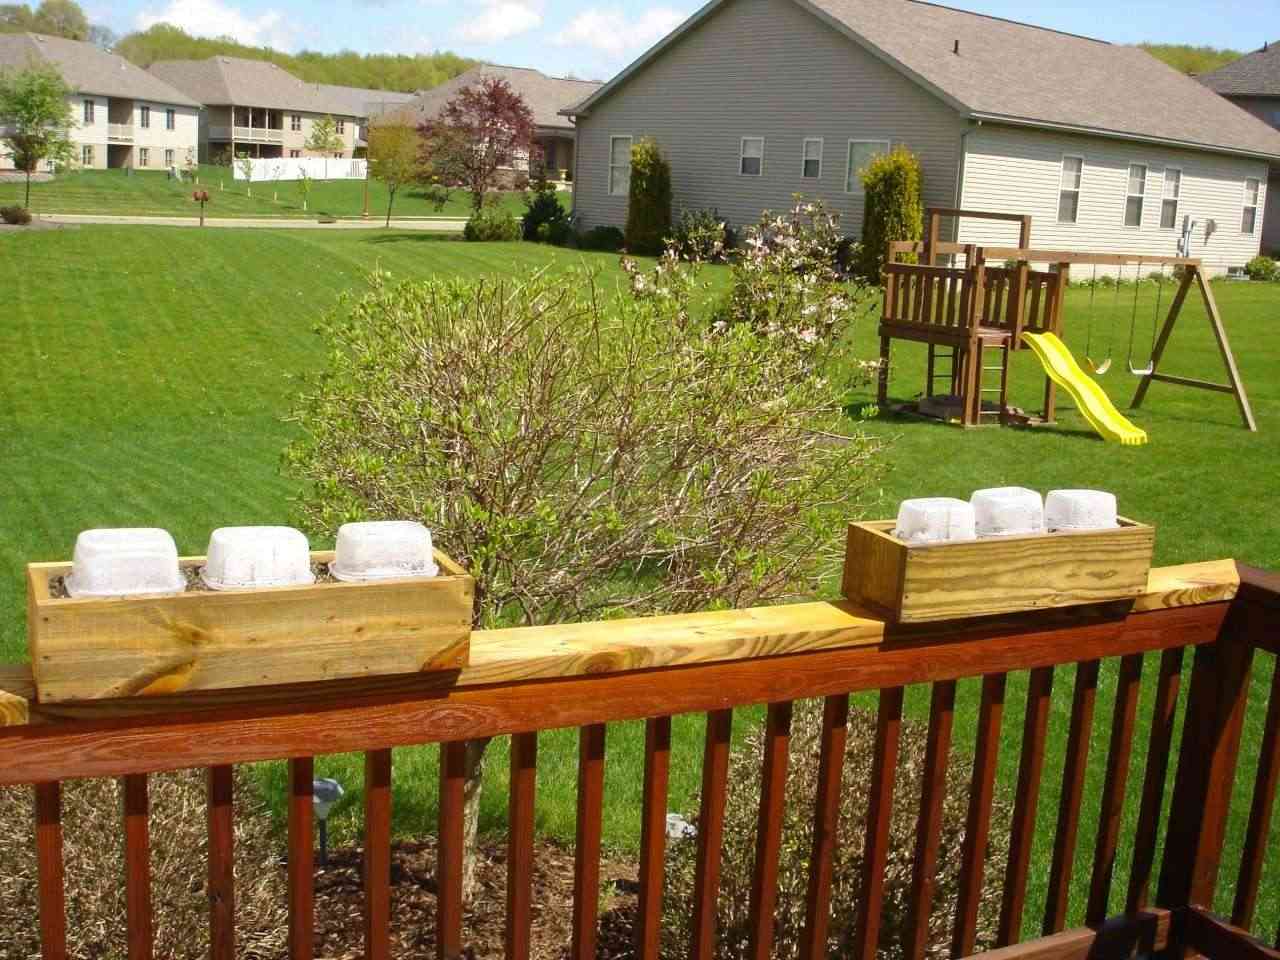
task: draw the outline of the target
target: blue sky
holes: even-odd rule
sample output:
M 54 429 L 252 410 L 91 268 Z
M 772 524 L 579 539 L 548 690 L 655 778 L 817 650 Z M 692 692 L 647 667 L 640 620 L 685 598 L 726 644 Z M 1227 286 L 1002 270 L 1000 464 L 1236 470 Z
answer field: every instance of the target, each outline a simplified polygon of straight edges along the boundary
M 196 34 L 228 34 L 246 42 L 296 49 L 421 52 L 445 49 L 493 62 L 532 66 L 554 73 L 605 80 L 700 6 L 697 0 L 299 0 L 89 0 L 84 4 L 93 21 L 104 23 L 123 33 L 161 21 L 173 22 Z M 1280 40 L 1280 4 L 1274 0 L 1229 0 L 1219 3 L 1178 0 L 1061 0 L 1051 3 L 1022 0 L 953 0 L 953 5 L 1118 42 L 1163 41 L 1254 49 L 1265 39 Z

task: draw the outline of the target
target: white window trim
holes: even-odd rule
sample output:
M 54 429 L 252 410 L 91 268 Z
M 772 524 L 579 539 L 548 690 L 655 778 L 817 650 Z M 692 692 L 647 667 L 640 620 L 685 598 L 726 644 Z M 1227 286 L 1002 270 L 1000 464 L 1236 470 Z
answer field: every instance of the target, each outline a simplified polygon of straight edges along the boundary
M 1149 191 L 1151 170 L 1148 163 L 1137 161 L 1128 161 L 1124 169 L 1124 184 L 1125 188 L 1124 201 L 1121 212 L 1121 224 L 1124 229 L 1131 230 L 1142 230 L 1145 222 L 1147 207 L 1146 200 L 1150 196 Z M 1142 195 L 1129 193 L 1131 168 L 1139 165 L 1144 170 Z M 1127 225 L 1127 212 L 1128 200 L 1133 197 L 1140 197 L 1142 201 L 1138 225 Z
M 613 188 L 613 170 L 620 165 L 615 165 L 613 161 L 614 153 L 614 142 L 618 140 L 628 140 L 634 147 L 634 137 L 630 134 L 609 135 L 609 151 L 606 166 L 606 195 L 616 197 L 627 196 L 629 193 L 614 193 Z M 630 169 L 630 152 L 628 152 L 627 168 Z
M 1258 236 L 1260 223 L 1259 211 L 1262 207 L 1263 195 L 1262 179 L 1255 177 L 1245 177 L 1242 186 L 1242 201 L 1241 216 L 1239 224 L 1240 234 L 1244 236 Z M 1254 211 L 1253 231 L 1246 233 L 1243 229 L 1243 212 L 1251 207 Z M 1251 205 L 1248 201 L 1248 186 L 1251 180 L 1258 184 L 1255 200 Z
M 1059 173 L 1059 181 L 1057 195 L 1057 208 L 1055 212 L 1056 222 L 1061 225 L 1073 227 L 1079 225 L 1081 204 L 1087 163 L 1085 155 L 1081 154 L 1075 154 L 1063 153 L 1060 158 Z M 1076 219 L 1072 221 L 1060 220 L 1061 196 L 1064 191 L 1062 184 L 1066 159 L 1076 159 L 1080 161 L 1080 181 L 1075 192 L 1077 196 L 1076 211 Z
M 1179 215 L 1181 203 L 1181 188 L 1185 181 L 1185 172 L 1183 167 L 1167 165 L 1164 170 L 1161 184 L 1160 207 L 1160 214 L 1158 220 L 1159 229 L 1172 231 L 1176 233 L 1180 233 L 1179 222 Z M 1179 179 L 1179 187 L 1178 194 L 1173 197 L 1167 196 L 1165 192 L 1170 171 L 1177 171 Z M 1174 201 L 1175 210 L 1172 227 L 1163 227 L 1163 211 L 1165 202 L 1171 199 Z
M 766 145 L 764 136 L 755 135 L 741 137 L 740 142 L 739 162 L 737 171 L 739 176 L 755 178 L 764 176 L 765 156 Z M 746 158 L 745 149 L 745 145 L 747 141 L 758 141 L 760 142 L 760 171 L 756 174 L 748 174 L 743 171 L 743 162 Z
M 824 138 L 818 137 L 811 137 L 802 139 L 801 166 L 800 175 L 801 179 L 811 179 L 820 181 L 822 177 L 824 161 Z M 806 149 L 809 143 L 818 143 L 818 155 L 817 157 L 818 169 L 817 177 L 805 177 Z
M 864 192 L 859 177 L 855 186 L 853 173 L 850 169 L 854 144 L 876 144 L 881 145 L 885 148 L 883 152 L 888 154 L 892 149 L 892 143 L 890 139 L 871 138 L 863 139 L 852 138 L 848 140 L 844 176 L 844 193 L 847 195 L 862 196 Z

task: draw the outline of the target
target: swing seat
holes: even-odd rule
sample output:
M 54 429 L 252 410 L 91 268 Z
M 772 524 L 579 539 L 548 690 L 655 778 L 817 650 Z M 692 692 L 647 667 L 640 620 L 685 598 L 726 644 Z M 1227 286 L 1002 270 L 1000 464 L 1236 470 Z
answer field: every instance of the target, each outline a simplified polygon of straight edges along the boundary
M 1144 377 L 1149 376 L 1154 372 L 1154 364 L 1150 363 L 1145 368 L 1138 368 L 1129 363 L 1128 366 L 1129 371 L 1132 375 Z
M 1086 360 L 1092 369 L 1095 375 L 1105 375 L 1109 370 L 1113 360 L 1109 357 L 1100 364 L 1095 363 L 1090 357 L 1086 356 Z

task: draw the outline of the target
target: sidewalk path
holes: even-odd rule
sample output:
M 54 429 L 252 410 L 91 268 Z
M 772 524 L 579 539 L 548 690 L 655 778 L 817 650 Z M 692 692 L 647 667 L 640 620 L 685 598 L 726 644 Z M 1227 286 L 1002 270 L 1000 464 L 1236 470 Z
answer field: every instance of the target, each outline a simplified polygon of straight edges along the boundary
M 372 217 L 368 220 L 356 219 L 343 219 L 330 223 L 304 218 L 224 218 L 206 217 L 205 226 L 214 228 L 361 230 L 382 229 L 385 221 L 379 217 Z M 127 216 L 84 214 L 42 214 L 36 219 L 50 223 L 199 227 L 199 218 L 182 216 Z M 390 229 L 428 231 L 453 234 L 461 232 L 466 222 L 465 218 L 412 218 L 400 219 L 392 217 Z

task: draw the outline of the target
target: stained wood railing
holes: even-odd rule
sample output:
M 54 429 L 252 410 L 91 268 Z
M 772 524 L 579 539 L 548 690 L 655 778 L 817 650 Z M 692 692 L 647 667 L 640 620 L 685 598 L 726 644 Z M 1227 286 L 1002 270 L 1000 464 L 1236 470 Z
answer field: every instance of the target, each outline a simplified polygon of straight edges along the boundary
M 1008 842 L 995 957 L 1079 958 L 1146 952 L 1280 960 L 1273 930 L 1252 933 L 1280 764 L 1280 578 L 1225 562 L 1157 569 L 1133 609 L 1083 608 L 905 628 L 889 626 L 846 603 L 825 603 L 580 625 L 477 632 L 471 666 L 458 675 L 391 678 L 198 695 L 54 705 L 36 703 L 25 670 L 0 674 L 0 784 L 33 784 L 44 958 L 67 955 L 60 782 L 75 777 L 124 777 L 129 960 L 153 956 L 147 792 L 148 774 L 192 767 L 208 769 L 208 883 L 212 957 L 235 957 L 232 764 L 285 758 L 290 764 L 288 897 L 291 957 L 312 957 L 311 774 L 317 753 L 365 752 L 365 956 L 390 958 L 391 748 L 441 743 L 437 948 L 440 957 L 459 957 L 467 942 L 462 905 L 462 792 L 467 738 L 512 735 L 505 956 L 522 959 L 530 953 L 538 730 L 573 727 L 581 731 L 571 957 L 595 957 L 606 724 L 623 720 L 646 720 L 636 955 L 658 957 L 672 715 L 707 713 L 692 922 L 692 957 L 713 957 L 733 710 L 749 704 L 768 704 L 752 900 L 751 957 L 772 956 L 783 795 L 789 761 L 792 701 L 825 699 L 801 956 L 826 957 L 850 694 L 878 690 L 878 717 L 852 955 L 870 960 L 880 944 L 891 811 L 907 803 L 917 821 L 905 954 L 916 960 L 929 948 L 947 761 L 958 748 L 973 757 L 957 904 L 949 922 L 952 957 L 973 953 L 989 842 Z M 1080 852 L 1081 805 L 1104 666 L 1111 660 L 1117 677 L 1094 849 Z M 932 685 L 922 796 L 905 796 L 895 783 L 907 685 Z M 1023 738 L 1009 836 L 991 836 L 999 743 L 1019 725 Z M 1239 748 L 1253 669 L 1273 670 L 1259 761 L 1241 769 Z M 1043 917 L 1027 915 L 1036 821 L 1051 816 L 1054 841 Z M 1064 761 L 1046 762 L 1053 689 L 1075 667 Z M 1244 851 L 1239 863 L 1222 863 L 1230 803 L 1236 781 L 1250 787 Z M 980 677 L 981 697 L 973 746 L 955 743 L 957 682 Z M 1116 887 L 1121 818 L 1132 781 L 1140 801 L 1127 886 Z M 1142 675 L 1158 662 L 1143 769 L 1133 763 Z M 1237 879 L 1230 919 L 1212 915 L 1219 873 Z M 1005 715 L 1010 674 L 1028 672 L 1025 712 Z M 1057 810 L 1040 810 L 1046 780 L 1062 779 Z M 1089 893 L 1082 917 L 1071 912 L 1070 888 L 1083 880 Z M 1170 751 L 1181 715 L 1181 749 Z M 1021 942 L 1031 925 L 1043 936 Z

